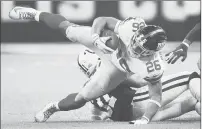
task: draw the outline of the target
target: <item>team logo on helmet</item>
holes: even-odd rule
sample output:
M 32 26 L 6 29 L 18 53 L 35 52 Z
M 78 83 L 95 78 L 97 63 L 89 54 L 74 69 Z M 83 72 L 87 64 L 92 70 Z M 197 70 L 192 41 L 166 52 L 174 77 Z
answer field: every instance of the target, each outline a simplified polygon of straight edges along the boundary
M 136 31 L 131 40 L 131 42 L 128 47 L 128 52 L 131 57 L 139 58 L 140 57 L 148 56 L 153 54 L 157 51 L 161 50 L 164 46 L 167 39 L 165 32 L 161 27 L 152 25 L 147 25 L 149 26 L 144 27 L 141 29 L 137 31 Z

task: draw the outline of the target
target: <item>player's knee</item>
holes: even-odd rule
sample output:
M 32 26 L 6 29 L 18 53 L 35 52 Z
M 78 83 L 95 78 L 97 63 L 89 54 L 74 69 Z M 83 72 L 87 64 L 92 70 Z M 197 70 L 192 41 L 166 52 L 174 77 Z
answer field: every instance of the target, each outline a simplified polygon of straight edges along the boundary
M 200 78 L 200 76 L 197 72 L 193 72 L 193 73 L 189 75 L 189 77 L 188 81 L 189 83 L 192 79 L 199 78 Z
M 87 101 L 83 95 L 81 94 L 79 92 L 75 98 L 75 102 L 80 103 L 86 103 Z
M 194 78 L 190 80 L 189 84 L 189 88 L 192 95 L 199 101 L 200 101 L 200 78 Z
M 195 110 L 200 116 L 201 114 L 201 109 L 200 102 L 197 102 L 195 106 Z
M 79 26 L 75 24 L 68 21 L 64 21 L 59 24 L 59 28 L 62 33 L 67 36 L 67 35 L 69 28 L 69 27 L 74 26 Z M 71 35 L 66 38 L 68 38 L 72 41 L 76 41 L 75 40 L 73 37 L 75 36 Z
M 181 109 L 180 107 L 182 114 L 183 112 L 183 114 L 188 112 L 191 111 L 195 110 L 195 106 L 197 102 L 197 100 L 193 97 L 191 96 L 190 98 L 185 101 L 181 104 Z

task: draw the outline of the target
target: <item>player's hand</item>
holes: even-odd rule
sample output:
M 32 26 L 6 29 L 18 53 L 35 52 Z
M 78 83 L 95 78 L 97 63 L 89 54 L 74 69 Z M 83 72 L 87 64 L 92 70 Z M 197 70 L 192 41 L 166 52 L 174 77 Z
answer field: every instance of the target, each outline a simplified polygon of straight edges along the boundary
M 103 53 L 108 54 L 112 53 L 114 50 L 110 48 L 105 45 L 107 41 L 111 39 L 111 37 L 99 37 L 99 35 L 97 34 L 93 34 L 92 36 L 94 45 L 103 52 Z
M 131 124 L 137 125 L 148 124 L 150 122 L 148 120 L 143 117 L 140 118 L 140 119 L 128 122 Z
M 181 59 L 182 63 L 187 57 L 187 54 L 188 48 L 185 44 L 181 43 L 176 49 L 171 52 L 168 53 L 164 56 L 166 56 L 166 60 L 169 65 L 170 63 L 173 64 L 181 57 L 182 57 L 182 61 Z

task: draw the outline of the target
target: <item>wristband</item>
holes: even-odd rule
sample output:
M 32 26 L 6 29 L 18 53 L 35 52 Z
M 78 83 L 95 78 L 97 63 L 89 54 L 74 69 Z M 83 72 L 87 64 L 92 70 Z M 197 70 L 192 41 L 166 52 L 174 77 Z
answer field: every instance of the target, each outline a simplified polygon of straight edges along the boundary
M 161 104 L 155 100 L 149 99 L 149 102 L 151 102 L 159 106 L 160 108 L 161 106 Z
M 148 118 L 144 115 L 141 117 L 144 118 L 149 122 L 150 121 L 149 118 Z
M 100 36 L 96 33 L 92 35 L 93 42 L 95 42 L 99 37 Z
M 185 39 L 184 39 L 182 43 L 183 44 L 188 47 L 190 46 L 191 42 L 189 40 Z

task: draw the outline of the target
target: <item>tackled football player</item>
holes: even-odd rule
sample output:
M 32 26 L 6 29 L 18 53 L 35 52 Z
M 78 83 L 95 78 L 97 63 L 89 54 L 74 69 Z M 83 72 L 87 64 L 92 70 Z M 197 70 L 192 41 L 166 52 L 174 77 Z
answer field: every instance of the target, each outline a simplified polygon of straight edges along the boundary
M 123 82 L 116 88 L 108 94 L 102 96 L 97 99 L 91 101 L 92 105 L 92 117 L 91 115 L 92 120 L 104 120 L 108 118 L 115 121 L 127 121 L 136 119 L 140 117 L 144 114 L 146 107 L 145 105 L 148 103 L 149 99 L 147 82 L 140 77 L 136 74 Z M 188 86 L 191 75 L 190 76 L 191 72 L 185 72 L 181 72 L 174 74 L 169 75 L 162 77 L 162 106 L 157 112 L 152 119 L 152 121 L 156 121 L 165 120 L 177 117 L 191 111 L 197 110 L 195 107 L 197 103 L 197 100 L 190 92 L 189 86 Z M 78 64 L 82 71 L 90 78 L 99 68 L 101 60 L 93 51 L 86 49 L 78 55 Z
M 134 124 L 147 124 L 158 110 L 161 106 L 162 94 L 162 87 L 161 78 L 164 71 L 164 67 L 163 60 L 159 51 L 163 48 L 167 39 L 165 32 L 161 27 L 152 25 L 146 25 L 143 19 L 139 18 L 128 18 L 122 21 L 115 18 L 109 17 L 100 17 L 95 19 L 93 23 L 92 27 L 88 26 L 81 26 L 71 23 L 64 17 L 60 15 L 43 12 L 38 11 L 32 8 L 20 7 L 16 7 L 11 10 L 9 14 L 10 18 L 18 20 L 25 19 L 35 20 L 44 23 L 54 29 L 58 29 L 62 31 L 66 36 L 69 39 L 73 42 L 78 42 L 93 50 L 98 54 L 102 61 L 100 67 L 96 73 L 90 79 L 81 90 L 80 92 L 71 94 L 64 99 L 59 102 L 57 109 L 63 111 L 67 111 L 77 109 L 83 106 L 87 102 L 108 93 L 114 89 L 122 82 L 132 75 L 135 74 L 140 74 L 148 83 L 148 88 L 149 96 L 150 100 L 145 111 L 144 115 L 139 119 L 134 121 Z M 116 49 L 114 50 L 104 44 L 111 38 L 109 37 L 101 37 L 101 32 L 104 28 L 114 31 L 120 38 Z M 40 115 L 36 116 L 36 121 L 42 122 L 47 120 L 51 113 L 44 112 Z

